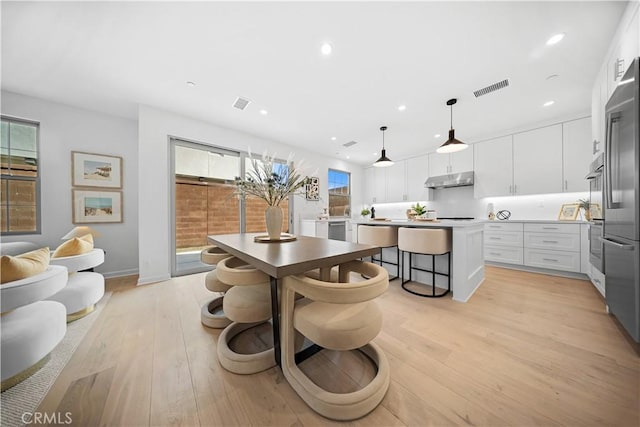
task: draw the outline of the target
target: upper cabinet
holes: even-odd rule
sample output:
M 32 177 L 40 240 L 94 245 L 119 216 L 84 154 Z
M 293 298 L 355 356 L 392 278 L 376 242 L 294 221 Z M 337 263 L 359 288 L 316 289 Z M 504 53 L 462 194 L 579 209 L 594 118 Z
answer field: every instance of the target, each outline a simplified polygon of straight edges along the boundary
M 429 156 L 425 154 L 421 156 L 411 158 L 406 160 L 406 177 L 407 175 L 406 188 L 407 200 L 413 202 L 430 200 L 431 190 L 427 189 L 424 184 L 429 175 Z
M 562 125 L 558 124 L 515 134 L 513 138 L 513 173 L 514 179 L 512 193 L 518 195 L 554 193 L 559 193 L 563 191 L 562 184 Z
M 428 154 L 429 176 L 437 176 L 462 172 L 473 171 L 473 145 L 470 145 L 467 149 L 457 152 L 448 154 L 432 153 Z
M 591 118 L 585 118 L 563 123 L 562 127 L 563 145 L 562 143 L 563 157 L 563 173 L 564 177 L 563 186 L 563 191 L 568 192 L 589 191 L 589 187 L 588 182 L 585 177 L 589 171 L 589 166 L 592 158 L 591 127 Z
M 374 190 L 374 184 L 373 167 L 369 167 L 364 169 L 363 180 L 364 180 L 363 185 L 364 195 L 363 199 L 363 203 L 368 206 L 375 202 L 374 197 L 375 199 Z
M 638 8 L 637 2 L 629 2 L 636 5 L 628 5 L 634 9 L 628 9 L 620 24 L 620 30 L 615 41 L 610 54 L 607 60 L 607 101 L 615 89 L 621 78 L 629 67 L 634 58 L 640 55 L 640 42 L 639 38 L 640 24 Z
M 373 203 L 386 203 L 386 168 L 372 167 L 373 171 Z
M 386 202 L 399 202 L 407 200 L 406 181 L 406 161 L 398 161 L 393 165 L 386 168 Z
M 512 135 L 493 139 L 474 144 L 474 164 L 475 170 L 474 197 L 478 198 L 494 196 L 508 196 L 512 194 L 513 184 L 513 158 Z

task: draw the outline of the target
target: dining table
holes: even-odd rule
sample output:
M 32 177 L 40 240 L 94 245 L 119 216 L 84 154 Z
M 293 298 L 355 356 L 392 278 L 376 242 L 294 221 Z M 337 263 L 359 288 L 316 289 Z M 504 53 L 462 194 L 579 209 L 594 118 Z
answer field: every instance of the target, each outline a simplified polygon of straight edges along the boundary
M 276 362 L 281 367 L 281 357 L 278 291 L 279 281 L 286 276 L 301 274 L 310 270 L 319 269 L 320 280 L 329 280 L 331 268 L 349 261 L 374 255 L 380 253 L 380 248 L 375 246 L 313 237 L 284 235 L 286 239 L 275 241 L 266 241 L 260 238 L 265 233 L 237 233 L 231 234 L 209 235 L 208 241 L 270 276 L 270 281 L 274 351 Z

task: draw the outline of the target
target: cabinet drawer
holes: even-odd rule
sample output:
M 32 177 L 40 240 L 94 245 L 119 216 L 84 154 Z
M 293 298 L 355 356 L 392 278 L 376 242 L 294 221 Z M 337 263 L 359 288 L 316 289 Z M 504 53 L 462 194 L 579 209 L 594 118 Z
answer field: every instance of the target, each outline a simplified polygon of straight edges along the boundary
M 485 223 L 485 231 L 518 231 L 523 232 L 523 223 L 516 223 L 492 222 L 490 223 Z
M 580 224 L 571 224 L 549 223 L 525 223 L 524 226 L 524 232 L 558 233 L 573 234 L 580 234 Z
M 567 252 L 526 248 L 524 251 L 524 265 L 534 267 L 568 271 L 576 272 L 580 272 L 580 254 L 575 252 Z
M 510 246 L 523 247 L 523 233 L 520 231 L 495 231 L 485 231 L 485 236 L 484 240 L 486 245 L 503 246 Z
M 484 248 L 485 260 L 490 261 L 506 263 L 513 264 L 523 264 L 523 247 L 518 247 L 508 248 L 496 246 L 489 245 L 485 245 Z
M 580 234 L 548 233 L 524 232 L 524 244 L 525 248 L 544 249 L 578 252 L 580 251 Z

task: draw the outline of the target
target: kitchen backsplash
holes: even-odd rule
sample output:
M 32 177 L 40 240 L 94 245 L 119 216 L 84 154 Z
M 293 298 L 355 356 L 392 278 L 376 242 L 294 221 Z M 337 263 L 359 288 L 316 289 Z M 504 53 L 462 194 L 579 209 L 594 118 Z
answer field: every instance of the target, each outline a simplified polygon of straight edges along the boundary
M 580 199 L 589 198 L 589 192 L 564 193 L 537 195 L 498 197 L 475 199 L 473 195 L 473 187 L 458 187 L 433 190 L 433 200 L 427 201 L 418 201 L 429 209 L 436 209 L 438 217 L 474 217 L 478 219 L 487 219 L 487 205 L 493 202 L 495 214 L 500 210 L 510 210 L 512 219 L 527 220 L 556 220 L 562 204 L 577 202 Z M 376 216 L 394 219 L 406 218 L 406 212 L 416 201 L 399 203 L 375 204 Z

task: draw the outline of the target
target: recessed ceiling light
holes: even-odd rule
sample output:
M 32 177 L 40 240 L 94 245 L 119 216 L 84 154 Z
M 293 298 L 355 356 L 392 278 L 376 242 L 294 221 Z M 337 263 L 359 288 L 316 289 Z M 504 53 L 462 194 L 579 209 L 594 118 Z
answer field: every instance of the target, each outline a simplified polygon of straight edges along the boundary
M 334 141 L 337 139 L 334 135 L 332 138 L 331 136 L 331 140 Z
M 321 47 L 321 53 L 324 55 L 330 55 L 332 52 L 332 45 L 328 43 L 323 43 Z
M 406 105 L 400 105 L 399 107 L 398 105 L 398 110 L 401 111 L 405 111 L 406 109 Z
M 373 156 L 377 156 L 378 154 L 379 153 L 375 152 L 374 151 Z
M 440 134 L 436 134 L 435 133 L 434 138 L 439 138 L 442 136 Z
M 196 84 L 195 83 L 191 81 L 188 81 L 186 82 L 187 86 L 192 87 L 194 87 Z
M 258 112 L 262 115 L 267 115 L 268 113 L 268 111 L 263 109 Z
M 350 159 L 350 156 L 347 155 L 346 158 L 349 159 Z
M 544 107 L 546 107 L 550 106 L 554 104 L 554 101 L 552 100 L 550 101 L 548 101 L 543 104 Z
M 564 38 L 565 34 L 566 33 L 559 33 L 552 36 L 552 37 L 547 40 L 546 45 L 550 46 L 556 44 L 562 40 Z

